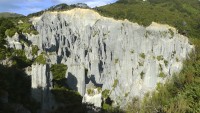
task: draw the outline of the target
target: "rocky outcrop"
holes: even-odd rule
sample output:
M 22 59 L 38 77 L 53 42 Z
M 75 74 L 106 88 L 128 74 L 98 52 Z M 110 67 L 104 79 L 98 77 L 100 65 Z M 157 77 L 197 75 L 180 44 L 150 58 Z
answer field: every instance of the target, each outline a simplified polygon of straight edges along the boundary
M 34 98 L 36 100 L 41 103 L 41 111 L 39 112 L 43 113 L 46 113 L 50 111 L 55 109 L 56 105 L 55 107 L 55 102 L 52 94 L 50 90 L 51 90 L 52 86 L 52 77 L 50 72 L 50 68 L 48 64 L 43 65 L 41 64 L 35 64 L 31 66 L 33 67 L 32 68 L 31 72 L 32 71 L 31 75 L 32 85 L 31 83 L 32 89 L 32 95 Z
M 101 105 L 101 94 L 97 93 L 91 97 L 86 90 L 86 86 L 89 82 L 87 81 L 92 81 L 96 88 L 101 88 L 102 92 L 106 89 L 109 90 L 109 97 L 113 100 L 115 105 L 124 106 L 135 96 L 142 98 L 146 92 L 154 90 L 158 83 L 163 83 L 175 73 L 178 73 L 182 67 L 182 62 L 187 56 L 193 48 L 193 46 L 189 44 L 187 37 L 180 35 L 176 29 L 167 25 L 163 25 L 156 23 L 152 23 L 149 27 L 144 27 L 136 23 L 132 23 L 127 20 L 115 20 L 111 18 L 107 18 L 100 15 L 94 11 L 87 9 L 79 9 L 77 8 L 72 10 L 60 12 L 47 12 L 39 17 L 35 17 L 31 19 L 32 23 L 39 33 L 39 35 L 27 35 L 26 39 L 34 45 L 37 45 L 40 49 L 38 53 L 46 52 L 47 56 L 47 65 L 36 65 L 32 66 L 32 88 L 41 87 L 44 91 L 48 90 L 51 79 L 46 79 L 50 77 L 50 70 L 46 69 L 48 64 L 62 63 L 68 66 L 66 77 L 72 78 L 68 80 L 68 85 L 75 90 L 77 90 L 84 98 L 83 102 L 91 102 L 98 106 Z M 19 48 L 16 44 L 15 47 Z

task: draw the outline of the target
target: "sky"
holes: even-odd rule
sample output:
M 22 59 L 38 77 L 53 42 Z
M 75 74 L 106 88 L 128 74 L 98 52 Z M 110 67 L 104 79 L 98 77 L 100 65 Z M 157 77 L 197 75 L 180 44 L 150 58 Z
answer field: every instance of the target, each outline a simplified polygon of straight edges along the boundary
M 42 10 L 61 3 L 72 4 L 81 3 L 85 3 L 89 6 L 91 7 L 100 6 L 116 2 L 118 0 L 0 0 L 0 12 L 10 12 L 17 13 L 25 15 L 35 12 L 40 11 Z

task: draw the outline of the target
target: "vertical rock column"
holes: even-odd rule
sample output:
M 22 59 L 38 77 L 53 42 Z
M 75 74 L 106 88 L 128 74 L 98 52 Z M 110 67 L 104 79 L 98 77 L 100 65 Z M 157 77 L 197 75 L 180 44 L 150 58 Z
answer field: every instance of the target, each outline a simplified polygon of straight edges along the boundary
M 54 100 L 50 90 L 51 86 L 52 86 L 51 83 L 50 69 L 48 64 L 42 65 L 44 64 L 34 64 L 36 65 L 32 65 L 32 77 L 31 75 L 32 79 L 32 97 L 35 99 L 39 102 L 40 102 L 41 106 L 41 113 L 45 113 L 53 109 L 54 107 Z

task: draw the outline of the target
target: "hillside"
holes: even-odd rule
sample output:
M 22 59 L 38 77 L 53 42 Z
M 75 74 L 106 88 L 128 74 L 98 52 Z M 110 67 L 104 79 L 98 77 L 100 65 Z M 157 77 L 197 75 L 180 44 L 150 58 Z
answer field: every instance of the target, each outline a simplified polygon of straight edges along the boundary
M 88 112 L 101 113 L 200 113 L 200 11 L 200 1 L 196 0 L 127 0 L 120 0 L 115 3 L 91 9 L 85 4 L 76 4 L 72 5 L 62 4 L 56 5 L 42 11 L 31 14 L 27 16 L 21 16 L 14 18 L 0 18 L 0 107 L 0 113 L 84 113 Z
M 185 0 L 148 0 L 144 1 L 140 0 L 120 0 L 116 3 L 100 7 L 99 6 L 96 10 L 104 16 L 113 17 L 117 19 L 127 19 L 133 22 L 136 22 L 142 25 L 146 26 L 150 25 L 152 21 L 160 23 L 167 24 L 168 24 L 177 28 L 179 28 L 178 29 L 180 33 L 190 37 L 197 38 L 199 37 L 200 33 L 199 34 L 200 28 L 200 20 L 199 22 L 200 16 L 200 1 L 196 0 L 189 0 L 191 1 Z
M 0 12 L 0 18 L 3 17 L 5 18 L 10 17 L 20 17 L 25 16 L 20 14 L 15 13 L 5 12 Z
M 34 13 L 28 15 L 28 17 L 39 16 L 43 14 L 44 12 L 49 11 L 64 11 L 69 10 L 75 8 L 90 8 L 86 5 L 88 4 L 80 3 L 70 5 L 63 3 L 61 4 L 56 5 L 44 10 Z

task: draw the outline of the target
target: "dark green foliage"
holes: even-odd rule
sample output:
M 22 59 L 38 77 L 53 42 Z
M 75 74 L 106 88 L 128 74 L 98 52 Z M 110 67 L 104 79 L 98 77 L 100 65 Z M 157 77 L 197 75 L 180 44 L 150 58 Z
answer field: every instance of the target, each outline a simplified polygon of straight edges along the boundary
M 82 98 L 80 94 L 78 92 L 66 89 L 67 88 L 54 88 L 52 91 L 52 92 L 55 96 L 57 98 L 55 98 L 57 102 L 60 102 L 66 104 L 74 103 L 81 104 Z
M 140 73 L 140 78 L 143 79 L 145 74 L 143 71 Z
M 64 79 L 66 74 L 67 68 L 67 66 L 63 64 L 54 64 L 53 66 L 52 64 L 51 71 L 53 75 L 53 79 L 55 80 L 59 80 Z
M 164 63 L 167 68 L 168 65 L 168 61 L 166 60 L 164 60 Z
M 53 80 L 54 88 L 51 90 L 54 96 L 57 103 L 62 104 L 62 106 L 60 106 L 51 113 L 86 113 L 86 107 L 83 103 L 82 105 L 82 96 L 76 91 L 68 89 L 65 82 L 66 82 L 65 75 L 67 68 L 67 66 L 63 64 L 56 64 L 51 67 L 51 70 L 53 74 Z
M 0 60 L 2 60 L 6 58 L 6 49 L 2 48 L 0 48 Z
M 11 107 L 11 104 L 14 103 L 22 104 L 25 108 L 27 108 L 32 112 L 36 112 L 39 107 L 39 103 L 38 103 L 34 100 L 31 97 L 31 81 L 30 76 L 27 76 L 23 70 L 15 67 L 8 67 L 0 65 L 0 92 L 7 92 L 9 96 L 8 95 L 9 103 L 3 106 L 4 105 L 1 105 L 0 110 L 3 113 L 13 113 L 13 107 Z
M 11 55 L 10 59 L 11 58 L 13 62 L 13 66 L 20 68 L 24 68 L 31 65 L 32 63 L 32 61 L 28 59 L 27 58 L 24 51 L 22 50 L 11 50 L 12 55 Z
M 3 47 L 6 43 L 5 39 L 6 37 L 5 33 L 7 29 L 12 29 L 10 28 L 14 29 L 15 27 L 14 23 L 8 19 L 2 18 L 0 18 L 0 48 L 4 48 Z

